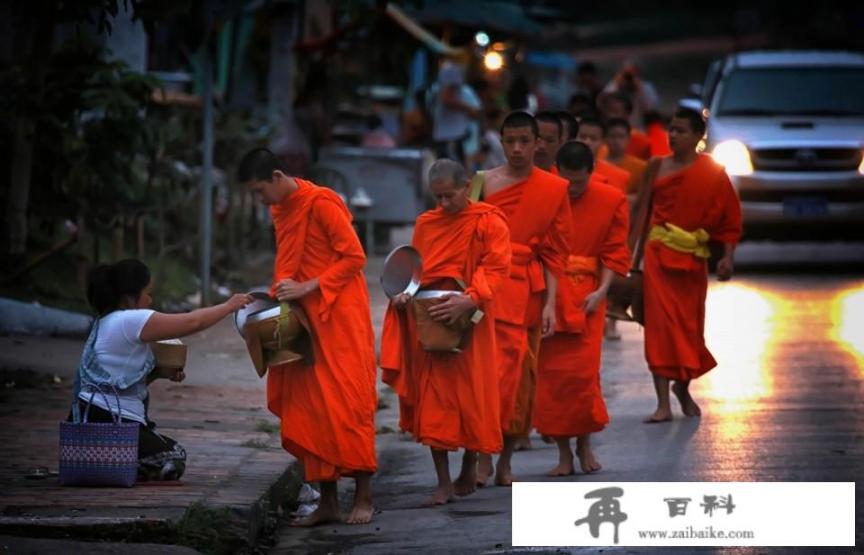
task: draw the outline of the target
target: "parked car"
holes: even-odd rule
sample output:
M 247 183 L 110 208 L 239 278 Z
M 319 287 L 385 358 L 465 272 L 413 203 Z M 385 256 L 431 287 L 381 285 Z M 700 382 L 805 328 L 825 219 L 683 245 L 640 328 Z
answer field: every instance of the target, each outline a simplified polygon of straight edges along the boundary
M 745 238 L 794 239 L 808 238 L 864 240 L 864 54 L 838 51 L 752 51 L 730 55 L 713 63 L 701 91 L 704 111 L 708 119 L 706 148 L 726 169 L 739 193 L 744 217 Z

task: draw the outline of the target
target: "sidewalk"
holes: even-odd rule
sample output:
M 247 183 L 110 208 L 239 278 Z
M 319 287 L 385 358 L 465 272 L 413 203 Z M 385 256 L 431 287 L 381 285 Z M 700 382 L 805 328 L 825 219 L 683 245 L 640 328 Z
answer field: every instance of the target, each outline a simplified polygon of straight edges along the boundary
M 70 402 L 73 373 L 84 341 L 80 340 L 28 337 L 0 337 L 0 366 L 3 370 L 4 389 L 0 393 L 0 442 L 3 446 L 3 461 L 0 467 L 0 534 L 182 544 L 207 550 L 220 546 L 252 546 L 267 524 L 268 512 L 291 497 L 302 482 L 296 462 L 279 446 L 278 422 L 265 408 L 264 382 L 256 375 L 230 318 L 214 328 L 188 339 L 190 350 L 186 381 L 180 384 L 160 380 L 151 385 L 151 416 L 163 433 L 178 440 L 188 451 L 188 466 L 181 485 L 140 485 L 130 489 L 62 488 L 53 476 L 34 480 L 27 477 L 34 468 L 43 467 L 56 472 L 58 457 L 58 423 L 66 416 Z
M 190 346 L 185 382 L 178 384 L 161 380 L 151 384 L 151 416 L 161 432 L 178 440 L 188 451 L 188 464 L 181 486 L 140 485 L 130 489 L 60 488 L 54 475 L 41 479 L 27 478 L 33 470 L 41 467 L 56 473 L 58 457 L 58 423 L 66 417 L 71 399 L 72 381 L 84 339 L 11 336 L 0 337 L 0 444 L 4 445 L 0 473 L 0 535 L 186 545 L 207 552 L 232 552 L 253 546 L 263 533 L 272 530 L 282 506 L 291 504 L 302 482 L 302 469 L 279 445 L 278 421 L 266 408 L 265 381 L 258 378 L 231 319 L 225 319 L 218 326 L 184 340 Z M 384 258 L 371 258 L 367 270 L 375 332 L 379 337 L 386 300 L 377 281 Z M 64 546 L 47 547 L 43 540 L 0 537 L 0 549 L 14 538 L 17 552 L 26 544 L 33 553 L 67 551 Z M 112 544 L 98 544 L 109 553 Z

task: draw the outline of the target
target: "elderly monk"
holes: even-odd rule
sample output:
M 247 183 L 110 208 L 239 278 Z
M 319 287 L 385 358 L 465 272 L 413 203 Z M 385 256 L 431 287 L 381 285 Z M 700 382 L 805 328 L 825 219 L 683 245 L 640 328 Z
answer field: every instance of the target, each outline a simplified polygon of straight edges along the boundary
M 647 162 L 626 152 L 631 140 L 631 128 L 629 122 L 622 118 L 611 118 L 606 123 L 606 133 L 605 137 L 607 149 L 605 155 L 605 160 L 614 165 L 628 172 L 630 178 L 625 192 L 633 201 L 643 180 L 647 166 Z
M 741 234 L 741 214 L 739 200 L 726 172 L 707 155 L 699 154 L 696 149 L 705 132 L 705 124 L 700 114 L 690 109 L 678 109 L 669 127 L 669 137 L 673 155 L 661 159 L 657 177 L 651 186 L 652 198 L 649 232 L 644 261 L 645 354 L 653 379 L 658 401 L 657 410 L 644 421 L 650 423 L 670 421 L 672 417 L 669 392 L 671 379 L 674 383 L 672 388 L 686 416 L 697 416 L 702 413 L 689 392 L 690 382 L 716 366 L 716 361 L 706 347 L 704 339 L 704 323 L 708 276 L 709 240 L 723 244 L 723 253 L 717 265 L 717 276 L 720 281 L 730 280 L 733 272 L 734 251 Z
M 628 224 L 628 204 L 623 192 L 592 177 L 594 159 L 590 149 L 581 142 L 568 142 L 559 150 L 557 161 L 560 176 L 567 179 L 573 233 L 569 240 L 570 250 L 564 277 L 558 282 L 557 301 L 556 334 L 542 341 L 537 376 L 537 390 L 533 421 L 538 432 L 553 437 L 559 448 L 559 465 L 549 472 L 548 476 L 566 476 L 574 473 L 573 454 L 570 448 L 570 438 L 577 437 L 576 453 L 583 473 L 593 473 L 601 468 L 591 448 L 591 434 L 601 431 L 609 421 L 600 383 L 600 365 L 607 292 L 614 274 L 624 275 L 629 271 L 630 257 L 627 246 Z
M 534 165 L 539 168 L 545 171 L 554 173 L 554 166 L 558 150 L 566 139 L 566 132 L 563 123 L 556 113 L 552 112 L 540 112 L 535 115 L 538 128 L 538 137 L 537 146 L 534 153 Z
M 470 201 L 467 175 L 461 164 L 447 159 L 439 159 L 429 169 L 430 189 L 439 206 L 417 217 L 412 244 L 420 253 L 423 263 L 421 290 L 453 290 L 453 294 L 429 309 L 429 316 L 446 326 L 477 314 L 477 321 L 466 334 L 459 352 L 425 351 L 419 339 L 417 321 L 408 296 L 402 295 L 392 300 L 385 317 L 381 358 L 384 380 L 397 391 L 400 404 L 400 427 L 414 436 L 417 441 L 430 447 L 439 485 L 427 505 L 447 504 L 456 495 L 468 495 L 476 490 L 477 453 L 496 453 L 502 450 L 502 439 L 495 343 L 495 310 L 500 301 L 499 290 L 509 275 L 511 258 L 509 232 L 503 212 L 490 204 Z M 449 472 L 448 452 L 465 448 L 460 477 L 452 483 Z
M 308 320 L 313 341 L 314 362 L 308 365 L 300 361 L 270 368 L 267 385 L 268 408 L 281 419 L 281 438 L 283 447 L 303 463 L 307 482 L 321 482 L 321 497 L 318 509 L 308 517 L 292 522 L 298 526 L 309 526 L 340 519 L 336 481 L 343 476 L 353 476 L 356 481 L 354 504 L 346 522 L 356 525 L 369 522 L 373 512 L 370 482 L 376 466 L 374 417 L 377 403 L 374 341 L 368 293 L 364 272 L 365 256 L 352 226 L 350 213 L 338 195 L 331 190 L 285 174 L 273 153 L 265 149 L 254 149 L 243 156 L 238 169 L 238 179 L 264 204 L 269 206 L 275 229 L 276 253 L 272 293 L 281 301 L 295 301 L 302 307 Z
M 598 155 L 606 134 L 606 125 L 599 119 L 592 116 L 585 116 L 579 123 L 579 128 L 577 136 L 577 141 L 584 143 L 590 148 L 595 160 L 595 169 L 596 179 L 604 179 L 610 185 L 626 193 L 630 177 L 628 172 L 604 160 Z
M 569 251 L 568 240 L 570 224 L 566 181 L 536 167 L 533 163 L 538 137 L 538 126 L 535 118 L 525 112 L 512 112 L 502 122 L 501 137 L 507 163 L 482 174 L 482 191 L 485 201 L 500 208 L 507 215 L 511 238 L 512 260 L 509 278 L 505 282 L 500 296 L 507 300 L 497 307 L 495 317 L 501 400 L 501 424 L 504 435 L 503 449 L 496 466 L 495 479 L 497 485 L 508 486 L 514 481 L 510 465 L 515 439 L 528 433 L 531 427 L 530 418 L 534 395 L 536 364 L 541 336 L 551 335 L 555 329 L 555 295 L 557 279 L 562 274 Z M 478 483 L 484 484 L 491 474 L 491 457 L 481 455 L 478 467 Z

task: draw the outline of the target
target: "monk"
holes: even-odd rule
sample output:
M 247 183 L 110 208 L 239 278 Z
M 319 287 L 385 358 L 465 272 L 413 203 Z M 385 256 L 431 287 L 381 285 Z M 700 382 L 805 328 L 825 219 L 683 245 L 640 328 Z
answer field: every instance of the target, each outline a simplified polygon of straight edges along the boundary
M 440 505 L 450 502 L 457 495 L 468 495 L 476 490 L 477 453 L 496 453 L 502 450 L 502 440 L 495 342 L 495 306 L 500 302 L 499 289 L 509 275 L 511 258 L 509 233 L 504 214 L 495 206 L 469 200 L 469 183 L 463 166 L 448 159 L 439 159 L 429 169 L 430 189 L 439 206 L 417 217 L 412 244 L 420 253 L 423 264 L 421 290 L 454 290 L 453 294 L 431 308 L 429 314 L 437 321 L 446 324 L 482 311 L 459 352 L 425 351 L 418 337 L 416 319 L 407 294 L 392 299 L 385 317 L 381 358 L 384 379 L 399 395 L 401 429 L 413 434 L 417 441 L 430 447 L 438 481 L 437 488 L 427 504 Z M 465 448 L 460 476 L 452 483 L 449 471 L 448 452 Z
M 619 92 L 607 93 L 602 102 L 604 116 L 607 122 L 612 119 L 625 119 L 629 123 L 632 118 L 633 110 L 633 105 L 629 96 Z M 631 138 L 626 153 L 647 162 L 654 155 L 650 137 L 640 129 L 633 128 L 631 132 Z
M 569 248 L 566 241 L 570 225 L 566 181 L 534 166 L 533 162 L 539 134 L 536 118 L 525 112 L 513 112 L 506 117 L 502 125 L 501 135 L 507 163 L 484 173 L 482 191 L 485 201 L 498 207 L 507 215 L 511 238 L 512 260 L 509 278 L 505 282 L 500 296 L 507 300 L 496 308 L 496 335 L 501 403 L 501 425 L 504 436 L 503 449 L 495 468 L 495 483 L 502 486 L 510 486 L 514 480 L 510 464 L 516 439 L 527 434 L 531 427 L 531 407 L 533 402 L 537 359 L 541 336 L 553 335 L 555 328 L 555 294 L 558 277 L 562 275 Z M 480 455 L 478 469 L 478 483 L 485 484 L 492 471 L 491 457 Z
M 543 170 L 549 172 L 553 170 L 558 150 L 565 140 L 565 129 L 563 123 L 556 113 L 552 112 L 540 112 L 535 115 L 538 128 L 538 137 L 537 146 L 534 153 L 534 165 Z
M 592 473 L 602 469 L 591 448 L 591 435 L 600 431 L 610 422 L 600 385 L 600 367 L 607 292 L 614 274 L 626 275 L 630 268 L 630 258 L 627 241 L 629 227 L 628 204 L 624 193 L 592 177 L 594 159 L 590 149 L 581 142 L 568 142 L 558 151 L 557 164 L 560 175 L 569 181 L 568 191 L 573 233 L 569 241 L 571 250 L 564 276 L 558 283 L 557 300 L 556 333 L 542 342 L 538 367 L 537 390 L 533 419 L 537 431 L 554 438 L 559 448 L 559 463 L 548 476 L 565 476 L 574 474 L 573 454 L 570 448 L 570 438 L 577 437 L 577 454 L 583 473 Z
M 657 177 L 651 187 L 650 231 L 644 257 L 645 356 L 653 377 L 658 403 L 656 411 L 645 419 L 646 423 L 666 422 L 672 419 L 669 394 L 670 380 L 674 382 L 672 388 L 686 416 L 699 416 L 701 411 L 689 392 L 690 382 L 716 366 L 716 361 L 706 347 L 704 337 L 705 305 L 708 279 L 707 260 L 710 256 L 708 241 L 722 243 L 723 251 L 716 270 L 719 281 L 729 280 L 733 274 L 735 248 L 741 234 L 741 213 L 739 200 L 726 172 L 707 155 L 698 153 L 696 149 L 705 132 L 705 124 L 700 114 L 690 109 L 679 109 L 670 123 L 669 136 L 673 155 L 661 159 Z
M 606 125 L 599 119 L 592 116 L 585 116 L 579 123 L 577 141 L 584 143 L 590 148 L 595 160 L 595 173 L 598 179 L 604 179 L 610 185 L 626 193 L 630 178 L 630 173 L 602 159 L 598 154 L 603 144 L 606 133 Z
M 607 150 L 605 159 L 614 165 L 628 172 L 630 178 L 625 192 L 631 201 L 634 200 L 644 176 L 647 166 L 647 162 L 626 152 L 631 140 L 631 128 L 629 122 L 622 118 L 612 118 L 606 122 L 606 142 Z
M 264 204 L 269 206 L 275 229 L 276 255 L 272 292 L 280 301 L 295 301 L 303 308 L 311 329 L 314 361 L 310 364 L 300 361 L 270 368 L 267 385 L 268 408 L 281 419 L 281 438 L 283 447 L 303 463 L 307 482 L 320 482 L 321 494 L 319 508 L 309 516 L 291 523 L 296 526 L 311 526 L 340 519 L 337 482 L 341 476 L 354 476 L 356 483 L 354 503 L 346 522 L 350 524 L 369 523 L 373 513 L 370 483 L 377 464 L 375 451 L 376 371 L 373 333 L 368 292 L 364 274 L 365 256 L 351 223 L 351 216 L 344 203 L 334 191 L 285 174 L 274 154 L 260 147 L 245 154 L 238 167 L 238 179 Z

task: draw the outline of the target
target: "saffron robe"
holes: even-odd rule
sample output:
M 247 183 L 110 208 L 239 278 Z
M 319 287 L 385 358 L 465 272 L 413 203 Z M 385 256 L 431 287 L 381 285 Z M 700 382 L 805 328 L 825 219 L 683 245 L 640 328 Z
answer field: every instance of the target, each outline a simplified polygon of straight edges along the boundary
M 646 135 L 650 144 L 650 157 L 663 157 L 671 155 L 672 153 L 669 143 L 668 133 L 662 123 L 656 122 L 648 125 Z
M 632 129 L 630 136 L 630 141 L 627 150 L 627 154 L 635 157 L 644 161 L 646 161 L 650 159 L 652 155 L 652 147 L 650 137 L 645 133 L 637 129 Z
M 644 267 L 645 354 L 650 370 L 655 374 L 677 380 L 689 380 L 697 378 L 716 366 L 716 361 L 706 347 L 704 337 L 705 306 L 708 280 L 707 261 L 691 254 L 674 250 L 659 241 L 649 241 L 645 248 Z M 741 212 L 738 197 L 725 171 L 707 155 L 700 154 L 694 163 L 684 170 L 656 179 L 652 186 L 653 197 L 650 225 L 673 224 L 689 232 L 704 229 L 714 241 L 736 244 L 741 236 Z
M 501 295 L 506 301 L 496 309 L 496 338 L 498 351 L 499 381 L 501 401 L 501 427 L 506 435 L 523 435 L 529 431 L 535 388 L 543 296 L 545 289 L 544 267 L 560 280 L 569 250 L 568 241 L 570 225 L 567 181 L 535 167 L 528 179 L 486 196 L 485 201 L 499 207 L 507 216 L 511 239 L 512 259 L 509 278 L 504 283 Z
M 297 301 L 305 311 L 313 334 L 314 364 L 306 365 L 301 361 L 273 367 L 269 371 L 267 387 L 268 408 L 281 419 L 281 438 L 283 447 L 304 463 L 306 481 L 331 481 L 358 471 L 375 472 L 376 466 L 374 417 L 377 405 L 374 341 L 368 292 L 364 274 L 365 256 L 351 223 L 351 216 L 343 201 L 331 190 L 297 178 L 299 189 L 271 208 L 276 238 L 276 252 L 273 292 L 280 280 L 289 278 L 300 282 L 319 277 L 320 287 Z
M 461 352 L 432 352 L 424 350 L 417 337 L 414 313 L 410 305 L 400 309 L 388 306 L 382 336 L 381 361 L 385 382 L 395 389 L 399 397 L 401 430 L 409 432 L 421 443 L 437 449 L 452 450 L 462 448 L 483 453 L 501 452 L 502 444 L 497 359 L 495 340 L 495 311 L 501 300 L 499 290 L 509 274 L 511 261 L 509 232 L 503 212 L 491 205 L 477 201 L 457 214 L 449 214 L 439 208 L 426 212 L 417 218 L 412 244 L 420 253 L 423 264 L 421 287 L 434 289 L 436 282 L 449 279 L 465 282 L 465 291 L 484 314 L 483 318 L 473 326 Z
M 600 367 L 606 304 L 605 299 L 594 312 L 587 314 L 581 309 L 585 298 L 600 286 L 600 271 L 605 267 L 623 276 L 630 270 L 631 259 L 627 243 L 629 224 L 629 210 L 626 198 L 621 191 L 594 178 L 594 174 L 584 193 L 578 199 L 570 199 L 570 214 L 572 222 L 571 251 L 564 277 L 558 284 L 556 311 L 556 334 L 542 341 L 537 376 L 537 392 L 533 416 L 534 425 L 541 434 L 562 437 L 574 437 L 601 431 L 610 421 L 602 395 L 600 379 Z
M 629 179 L 625 193 L 629 195 L 638 193 L 639 188 L 647 168 L 647 162 L 630 154 L 626 154 L 621 160 L 613 162 L 606 160 L 617 167 L 626 171 L 629 175 Z
M 595 173 L 607 179 L 608 184 L 626 193 L 631 177 L 627 171 L 618 167 L 603 159 L 598 159 L 595 163 L 594 173 Z

